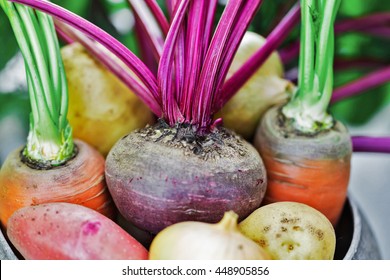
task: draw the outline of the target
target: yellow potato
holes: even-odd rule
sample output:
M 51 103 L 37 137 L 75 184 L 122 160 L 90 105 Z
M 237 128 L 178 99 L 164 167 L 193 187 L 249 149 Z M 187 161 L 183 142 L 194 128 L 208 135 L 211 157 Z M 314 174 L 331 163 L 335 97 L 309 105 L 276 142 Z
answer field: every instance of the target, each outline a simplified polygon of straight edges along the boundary
M 281 60 L 278 54 L 274 52 L 257 71 L 232 98 L 221 110 L 216 117 L 222 117 L 224 122 L 224 126 L 233 130 L 248 140 L 252 138 L 263 113 L 269 108 L 274 105 L 285 101 L 294 89 L 294 85 L 290 81 L 283 79 L 284 72 Z M 231 66 L 228 73 L 228 78 L 234 74 L 266 41 L 262 36 L 252 32 L 247 32 L 242 41 Z
M 239 224 L 239 228 L 242 233 L 257 243 L 270 254 L 273 259 L 284 260 L 296 260 L 300 259 L 311 260 L 330 260 L 334 258 L 336 242 L 335 232 L 333 227 L 329 220 L 320 212 L 313 208 L 304 204 L 295 202 L 277 202 L 260 207 Z
M 63 47 L 61 51 L 68 82 L 69 94 L 69 107 L 68 118 L 70 123 L 73 128 L 74 137 L 81 139 L 95 147 L 105 156 L 116 142 L 122 137 L 135 129 L 144 127 L 148 123 L 153 123 L 153 114 L 128 87 L 101 64 L 97 61 L 78 43 L 73 44 Z

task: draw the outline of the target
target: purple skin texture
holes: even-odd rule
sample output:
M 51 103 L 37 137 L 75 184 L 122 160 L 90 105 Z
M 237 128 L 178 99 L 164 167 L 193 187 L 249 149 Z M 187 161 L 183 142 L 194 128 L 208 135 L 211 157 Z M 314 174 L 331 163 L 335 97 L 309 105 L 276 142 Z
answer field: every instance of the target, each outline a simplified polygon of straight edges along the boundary
M 160 137 L 164 132 L 149 127 L 140 131 L 133 132 L 119 141 L 112 149 L 106 160 L 106 178 L 109 190 L 117 207 L 125 219 L 142 229 L 155 234 L 171 224 L 183 221 L 200 221 L 212 223 L 218 222 L 222 218 L 225 211 L 234 210 L 242 220 L 259 206 L 265 194 L 267 184 L 266 173 L 263 162 L 258 153 L 249 143 L 236 136 L 227 137 L 212 144 L 196 155 L 192 149 L 192 144 L 182 140 L 172 140 L 173 136 Z

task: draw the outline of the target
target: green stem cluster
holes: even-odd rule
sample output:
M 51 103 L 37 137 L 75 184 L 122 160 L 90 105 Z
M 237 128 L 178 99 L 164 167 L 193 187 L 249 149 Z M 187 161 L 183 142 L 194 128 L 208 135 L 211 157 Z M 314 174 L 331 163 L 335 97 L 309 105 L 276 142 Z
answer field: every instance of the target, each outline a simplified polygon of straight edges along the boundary
M 298 89 L 293 95 L 290 101 L 283 107 L 282 111 L 285 116 L 293 120 L 293 124 L 298 131 L 309 133 L 315 133 L 324 129 L 328 129 L 332 127 L 334 122 L 332 117 L 327 112 L 333 89 L 333 70 L 334 48 L 334 29 L 333 29 L 337 11 L 340 5 L 340 0 L 301 0 L 301 43 L 299 63 L 299 74 Z
M 0 4 L 9 19 L 16 38 L 25 61 L 26 75 L 31 105 L 30 128 L 26 146 L 23 152 L 24 156 L 33 161 L 46 165 L 55 166 L 63 163 L 73 156 L 74 150 L 74 146 L 71 128 L 67 120 L 68 100 L 67 83 L 58 40 L 56 36 L 55 28 L 52 18 L 45 14 L 22 5 L 11 3 L 5 0 L 0 0 Z

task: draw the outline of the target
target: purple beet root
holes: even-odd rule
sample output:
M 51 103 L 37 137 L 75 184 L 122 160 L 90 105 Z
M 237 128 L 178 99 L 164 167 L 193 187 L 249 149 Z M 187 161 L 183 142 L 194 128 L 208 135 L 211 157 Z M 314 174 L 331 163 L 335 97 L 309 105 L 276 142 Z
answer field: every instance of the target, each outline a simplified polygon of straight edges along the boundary
M 242 219 L 259 207 L 266 191 L 266 172 L 261 158 L 256 150 L 247 142 L 228 130 L 221 128 L 210 134 L 203 136 L 198 136 L 190 126 L 183 126 L 172 128 L 161 124 L 133 132 L 116 143 L 110 152 L 106 160 L 106 178 L 109 190 L 117 207 L 124 218 L 143 230 L 155 233 L 174 223 L 190 220 L 216 223 L 221 219 L 225 211 L 232 210 Z

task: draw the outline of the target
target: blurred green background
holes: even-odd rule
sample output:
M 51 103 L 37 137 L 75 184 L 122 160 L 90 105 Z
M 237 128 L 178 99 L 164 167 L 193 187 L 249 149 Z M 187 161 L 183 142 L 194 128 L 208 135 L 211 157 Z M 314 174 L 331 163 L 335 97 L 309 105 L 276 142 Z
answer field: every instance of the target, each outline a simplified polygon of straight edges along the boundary
M 28 127 L 29 103 L 24 81 L 23 62 L 18 52 L 18 48 L 14 36 L 4 13 L 0 10 L 0 38 L 1 42 L 0 55 L 0 164 L 8 152 L 9 148 L 7 144 L 11 145 L 22 144 L 27 134 Z M 92 21 L 119 39 L 128 47 L 136 53 L 138 53 L 135 34 L 132 29 L 133 20 L 126 0 L 80 0 L 76 1 L 54 0 L 54 2 Z M 330 108 L 335 117 L 348 124 L 356 126 L 365 124 L 380 110 L 390 102 L 390 84 L 386 84 L 359 96 L 341 102 Z M 389 44 L 390 38 L 380 38 L 358 33 L 347 33 L 336 37 L 336 56 L 344 58 L 366 58 L 379 61 L 384 65 L 390 63 L 390 48 L 385 46 Z M 251 26 L 251 30 L 266 36 L 280 20 L 296 1 L 292 0 L 265 0 L 262 5 Z M 364 15 L 377 12 L 390 11 L 390 1 L 373 0 L 369 1 L 363 0 L 343 0 L 338 15 L 339 19 Z M 366 67 L 361 69 L 357 68 L 335 72 L 335 87 L 357 78 L 372 70 Z M 299 30 L 297 27 L 283 46 L 298 39 Z M 297 66 L 297 59 L 286 65 L 286 71 Z M 219 14 L 223 11 L 223 1 L 220 1 Z M 15 138 L 10 137 L 10 133 L 15 133 Z M 164 0 L 158 2 L 163 5 Z

